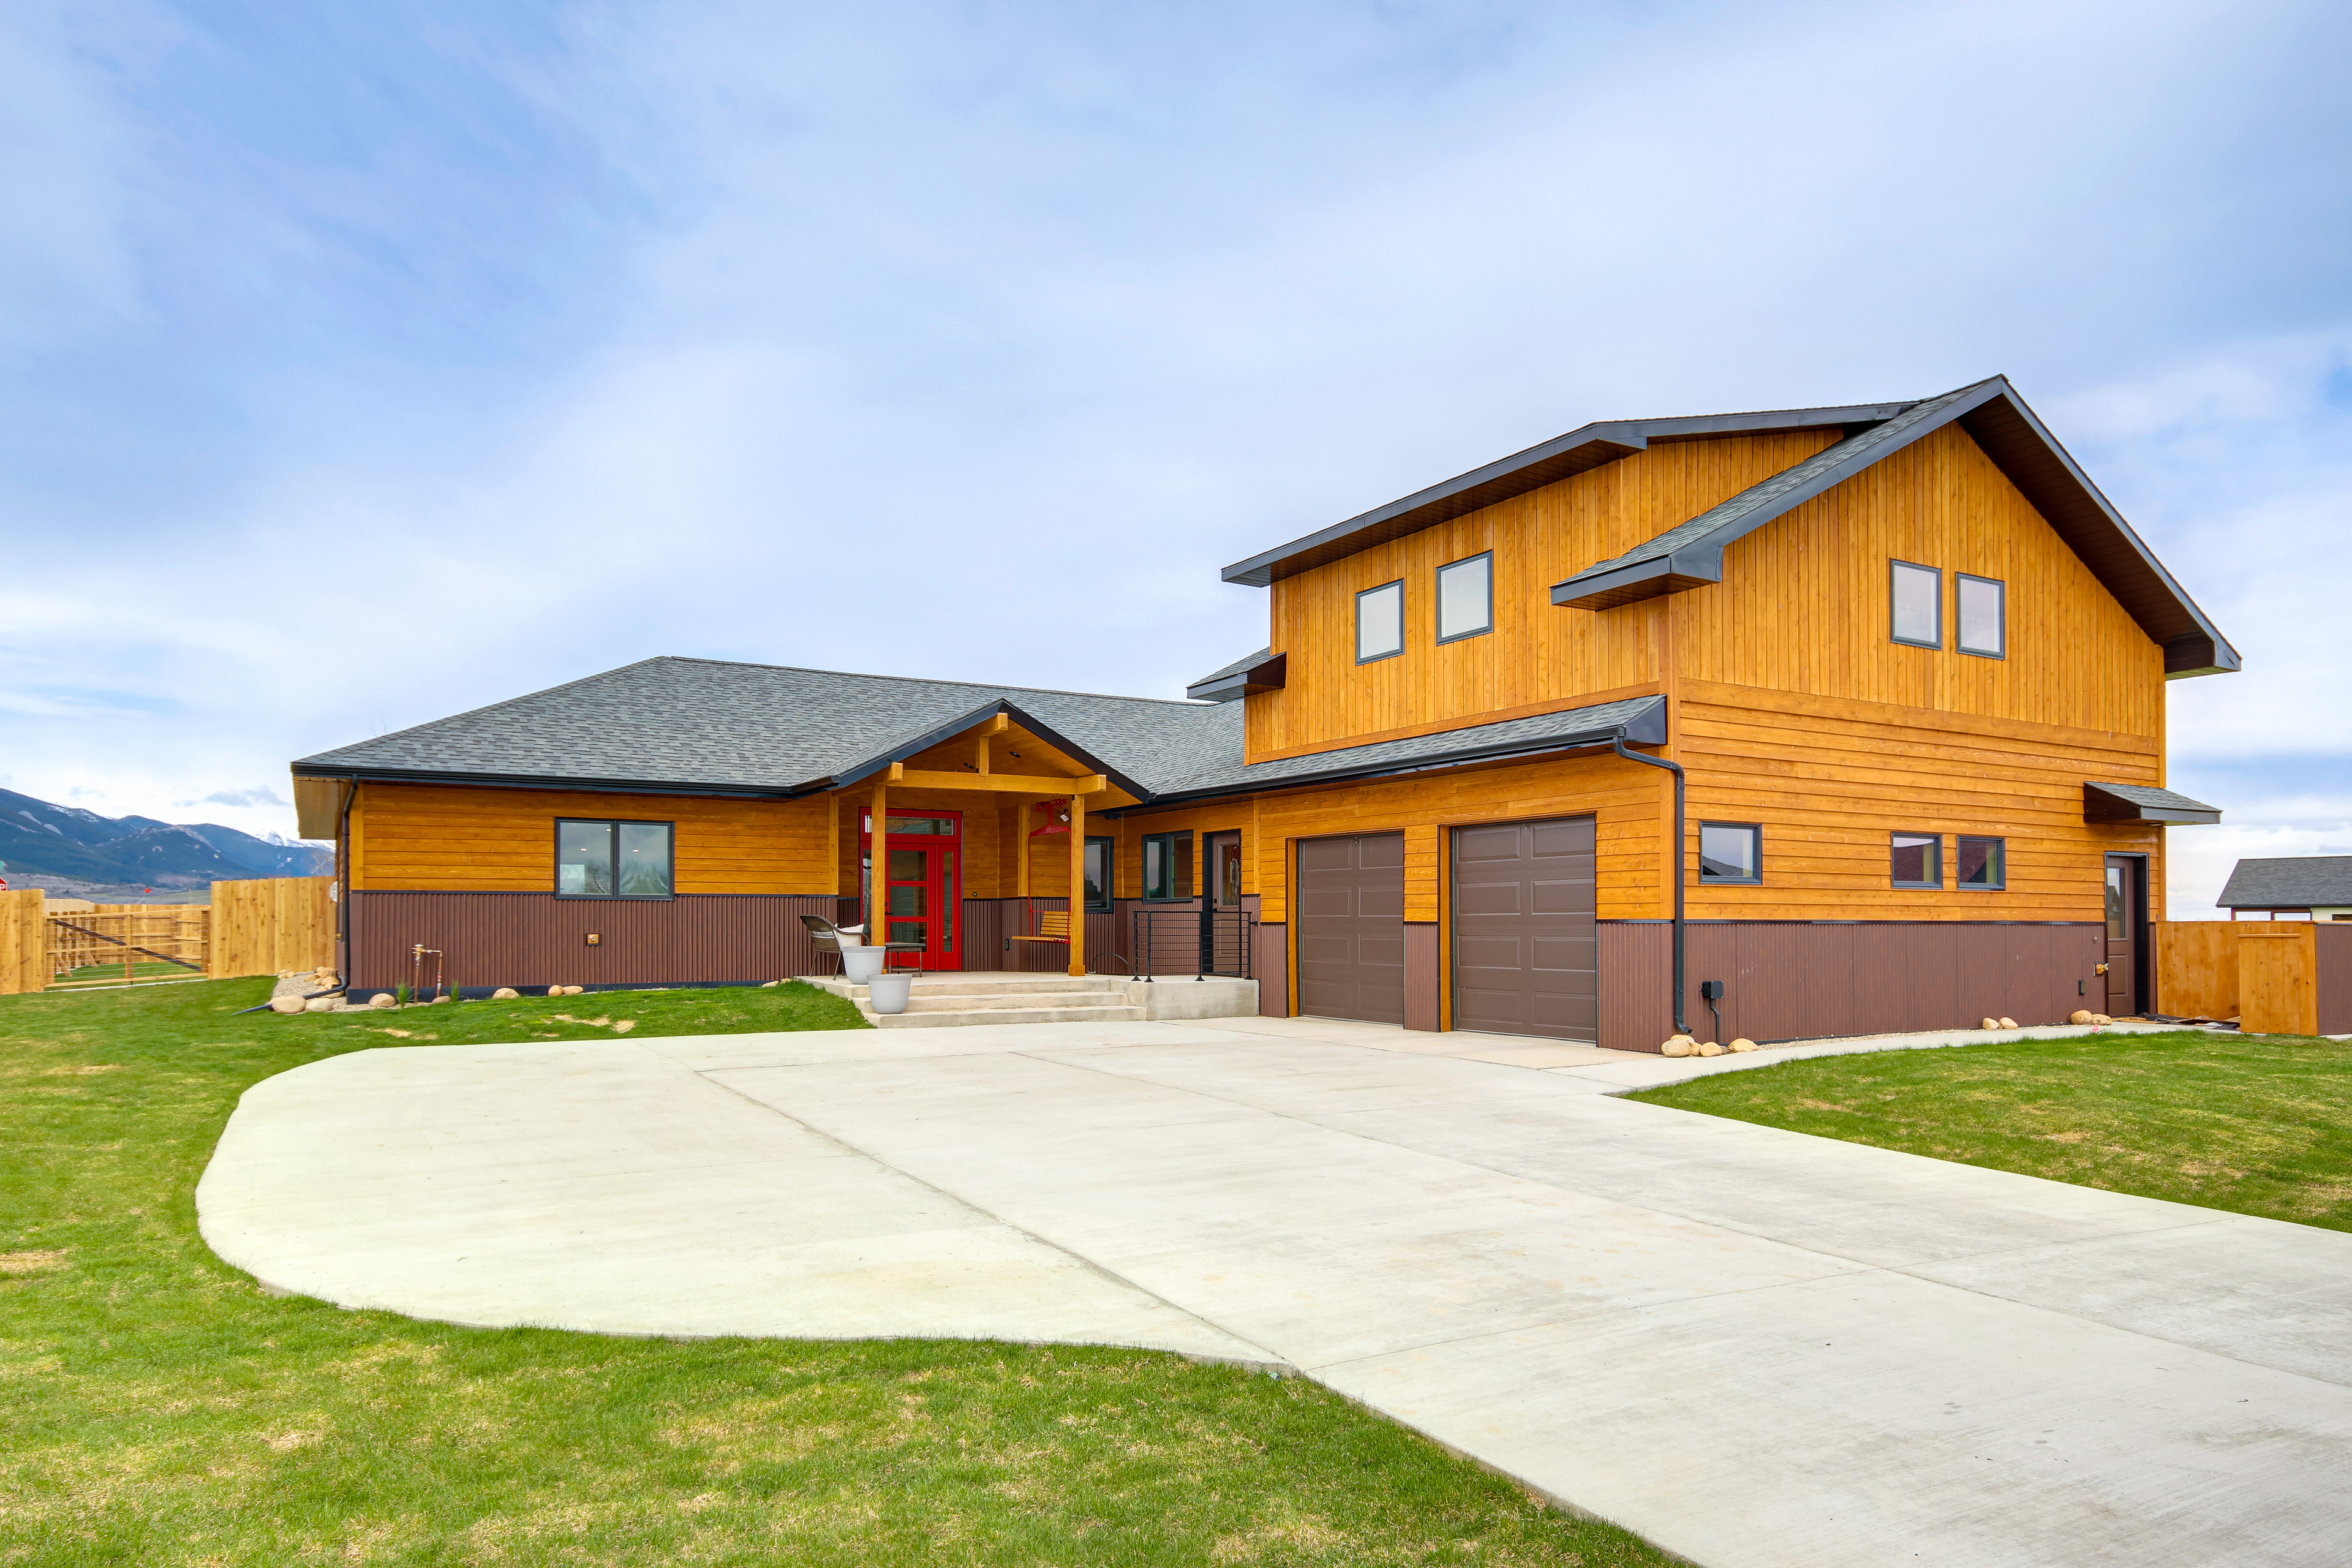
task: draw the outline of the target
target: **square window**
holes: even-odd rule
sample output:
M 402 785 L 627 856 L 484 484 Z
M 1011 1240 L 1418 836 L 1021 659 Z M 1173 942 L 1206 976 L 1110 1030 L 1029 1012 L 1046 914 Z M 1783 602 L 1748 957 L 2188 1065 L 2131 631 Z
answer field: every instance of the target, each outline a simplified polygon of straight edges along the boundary
M 1891 563 L 1891 637 L 1896 643 L 1941 648 L 1941 572 L 1937 569 L 1897 561 Z
M 1958 624 L 1958 650 L 1969 654 L 1997 658 L 2005 657 L 2005 585 L 1999 581 L 1956 573 Z
M 1485 633 L 1492 629 L 1491 551 L 1439 567 L 1436 574 L 1437 640 L 1440 644 Z
M 1956 885 L 1961 888 L 1997 889 L 2005 888 L 2005 840 L 1996 837 L 1959 837 L 1957 842 Z
M 1939 835 L 1900 833 L 1891 835 L 1891 883 L 1895 888 L 1941 889 L 1942 879 Z
M 1753 824 L 1704 823 L 1700 825 L 1699 879 L 1702 883 L 1760 883 L 1760 826 Z
M 556 822 L 556 893 L 559 897 L 667 899 L 673 896 L 673 828 L 671 824 L 563 819 Z
M 1369 662 L 1402 653 L 1402 614 L 1403 583 L 1399 581 L 1360 592 L 1356 596 L 1358 663 Z

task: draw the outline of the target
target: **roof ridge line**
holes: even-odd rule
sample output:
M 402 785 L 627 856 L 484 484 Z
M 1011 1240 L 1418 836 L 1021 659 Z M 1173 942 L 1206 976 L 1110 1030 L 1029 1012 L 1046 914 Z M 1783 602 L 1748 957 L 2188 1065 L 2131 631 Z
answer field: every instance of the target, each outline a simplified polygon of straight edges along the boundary
M 782 666 L 753 661 L 718 659 L 700 656 L 667 655 L 651 657 L 637 663 L 677 662 L 832 676 L 933 686 L 958 686 L 978 690 L 1021 691 L 1042 695 L 1061 695 L 1117 701 L 1157 703 L 1188 709 L 1205 709 L 1219 706 L 1183 699 L 1165 699 L 1021 686 L 1007 682 L 988 682 L 896 676 L 866 672 L 819 668 L 815 667 Z

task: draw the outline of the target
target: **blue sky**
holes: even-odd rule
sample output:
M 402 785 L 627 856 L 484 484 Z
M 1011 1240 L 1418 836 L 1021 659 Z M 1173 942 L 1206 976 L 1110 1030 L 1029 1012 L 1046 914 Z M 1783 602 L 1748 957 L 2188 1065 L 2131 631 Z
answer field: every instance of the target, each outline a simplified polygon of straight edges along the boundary
M 2175 912 L 2201 913 L 2238 854 L 2352 851 L 2352 620 L 2341 609 L 2352 551 L 2352 12 L 2318 5 L 856 5 L 18 4 L 0 31 L 0 785 L 92 807 L 285 831 L 288 759 L 661 652 L 1164 695 L 1263 640 L 1263 596 L 1217 581 L 1218 566 L 1593 418 L 1912 397 L 2006 372 L 2242 650 L 2247 672 L 2171 687 L 2175 784 L 2228 807 L 2227 826 L 2175 833 Z

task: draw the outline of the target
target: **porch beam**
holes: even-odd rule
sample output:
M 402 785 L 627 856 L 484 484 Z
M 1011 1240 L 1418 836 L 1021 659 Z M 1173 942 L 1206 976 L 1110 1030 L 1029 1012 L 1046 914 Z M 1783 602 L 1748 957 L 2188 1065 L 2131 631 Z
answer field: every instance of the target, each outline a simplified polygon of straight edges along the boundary
M 1099 774 L 1073 778 L 1024 774 L 918 771 L 894 767 L 889 783 L 913 788 L 1013 793 L 1049 796 L 1077 795 L 1101 792 L 1108 788 L 1107 776 Z

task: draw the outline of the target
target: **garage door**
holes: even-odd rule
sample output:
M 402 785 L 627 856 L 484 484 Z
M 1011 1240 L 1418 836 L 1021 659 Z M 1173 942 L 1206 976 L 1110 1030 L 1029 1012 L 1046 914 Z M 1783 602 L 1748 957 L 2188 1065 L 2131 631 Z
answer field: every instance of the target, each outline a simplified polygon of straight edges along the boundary
M 1597 1042 L 1598 1007 L 1594 818 L 1585 816 L 1454 829 L 1454 837 L 1453 1026 L 1465 1029 Z
M 1402 1024 L 1403 1020 L 1403 838 L 1402 833 L 1299 841 L 1297 856 L 1299 887 L 1297 903 L 1299 1012 L 1306 1016 Z

